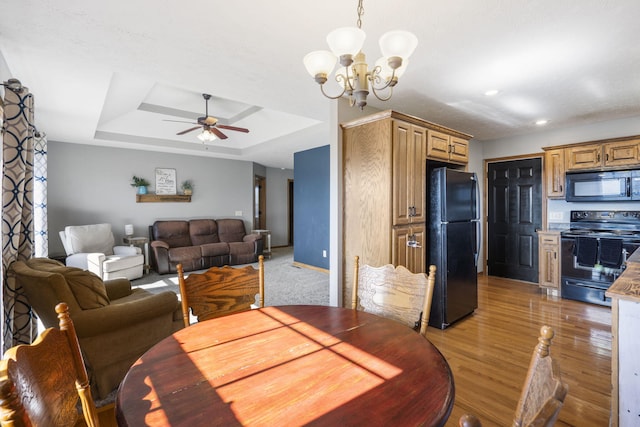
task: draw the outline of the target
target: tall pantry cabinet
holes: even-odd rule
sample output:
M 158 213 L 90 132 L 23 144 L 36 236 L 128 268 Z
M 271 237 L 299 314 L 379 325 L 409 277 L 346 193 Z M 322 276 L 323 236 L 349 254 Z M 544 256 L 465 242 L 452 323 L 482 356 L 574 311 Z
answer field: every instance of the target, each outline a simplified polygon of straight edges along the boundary
M 393 111 L 384 111 L 342 125 L 343 133 L 343 258 L 344 301 L 350 300 L 353 278 L 353 258 L 358 254 L 361 263 L 377 266 L 388 264 L 403 265 L 413 272 L 426 272 L 427 218 L 427 191 L 426 162 L 431 141 L 441 147 L 445 144 L 455 144 L 458 152 L 466 155 L 453 159 L 455 163 L 466 165 L 468 141 L 471 136 L 407 115 Z M 454 152 L 456 148 L 446 148 L 438 150 Z M 433 159 L 442 162 L 440 154 Z

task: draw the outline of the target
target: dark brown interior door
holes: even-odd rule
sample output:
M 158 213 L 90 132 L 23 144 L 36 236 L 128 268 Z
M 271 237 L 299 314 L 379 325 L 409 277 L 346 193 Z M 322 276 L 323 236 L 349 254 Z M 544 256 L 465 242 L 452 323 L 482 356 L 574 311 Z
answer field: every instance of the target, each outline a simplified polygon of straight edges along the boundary
M 488 249 L 487 267 L 489 275 L 537 283 L 538 279 L 538 241 L 536 231 L 542 224 L 542 171 L 540 158 L 491 163 L 488 166 L 488 225 L 487 229 Z
M 254 229 L 266 229 L 266 178 L 261 176 L 255 175 L 254 180 Z

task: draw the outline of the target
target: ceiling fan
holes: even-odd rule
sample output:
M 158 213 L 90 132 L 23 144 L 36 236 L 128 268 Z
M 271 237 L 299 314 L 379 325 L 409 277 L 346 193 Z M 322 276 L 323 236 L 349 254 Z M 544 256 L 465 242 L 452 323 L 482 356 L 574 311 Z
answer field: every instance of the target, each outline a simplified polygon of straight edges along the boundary
M 218 139 L 226 139 L 229 137 L 218 129 L 223 129 L 247 133 L 250 131 L 245 128 L 219 124 L 217 118 L 208 115 L 208 102 L 212 95 L 204 93 L 202 95 L 205 100 L 205 117 L 198 117 L 197 122 L 192 122 L 199 125 L 179 132 L 175 135 L 183 135 L 198 129 L 202 128 L 205 135 L 207 133 L 215 135 Z M 164 120 L 167 121 L 183 122 L 184 121 L 168 120 Z M 203 142 L 208 139 L 204 138 Z M 185 123 L 191 123 L 190 121 Z

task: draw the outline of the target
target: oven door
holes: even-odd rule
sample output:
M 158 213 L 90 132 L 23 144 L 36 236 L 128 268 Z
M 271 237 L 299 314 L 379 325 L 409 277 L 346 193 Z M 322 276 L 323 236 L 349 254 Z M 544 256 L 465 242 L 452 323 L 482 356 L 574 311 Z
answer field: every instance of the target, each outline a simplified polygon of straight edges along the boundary
M 561 275 L 582 281 L 591 281 L 611 284 L 616 280 L 623 271 L 626 266 L 626 261 L 633 252 L 640 247 L 640 240 L 636 239 L 622 240 L 622 262 L 619 268 L 605 268 L 599 265 L 590 267 L 578 264 L 576 254 L 576 237 L 561 237 Z M 600 259 L 600 255 L 598 255 L 598 260 Z
M 603 172 L 566 173 L 566 201 L 573 202 L 616 201 L 620 201 L 631 200 L 631 171 L 607 171 Z
M 576 242 L 576 237 L 562 236 L 561 241 L 561 297 L 606 306 L 611 306 L 611 300 L 605 296 L 605 292 L 624 270 L 628 258 L 632 253 L 640 248 L 640 239 L 631 239 L 623 240 L 622 249 L 622 264 L 620 268 L 605 268 L 599 265 L 591 267 L 578 265 L 575 252 Z
M 563 276 L 561 284 L 561 294 L 562 298 L 570 299 L 589 303 L 607 306 L 611 306 L 611 298 L 604 296 L 611 283 L 597 282 L 586 280 L 572 279 Z

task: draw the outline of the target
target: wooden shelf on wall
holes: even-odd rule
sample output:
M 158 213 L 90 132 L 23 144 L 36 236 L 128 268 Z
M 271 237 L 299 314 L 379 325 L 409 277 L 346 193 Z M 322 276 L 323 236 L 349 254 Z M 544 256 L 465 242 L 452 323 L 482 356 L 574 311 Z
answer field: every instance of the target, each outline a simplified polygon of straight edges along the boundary
M 191 202 L 191 195 L 167 195 L 145 194 L 136 194 L 136 202 L 139 203 L 169 202 L 182 202 L 187 203 Z

